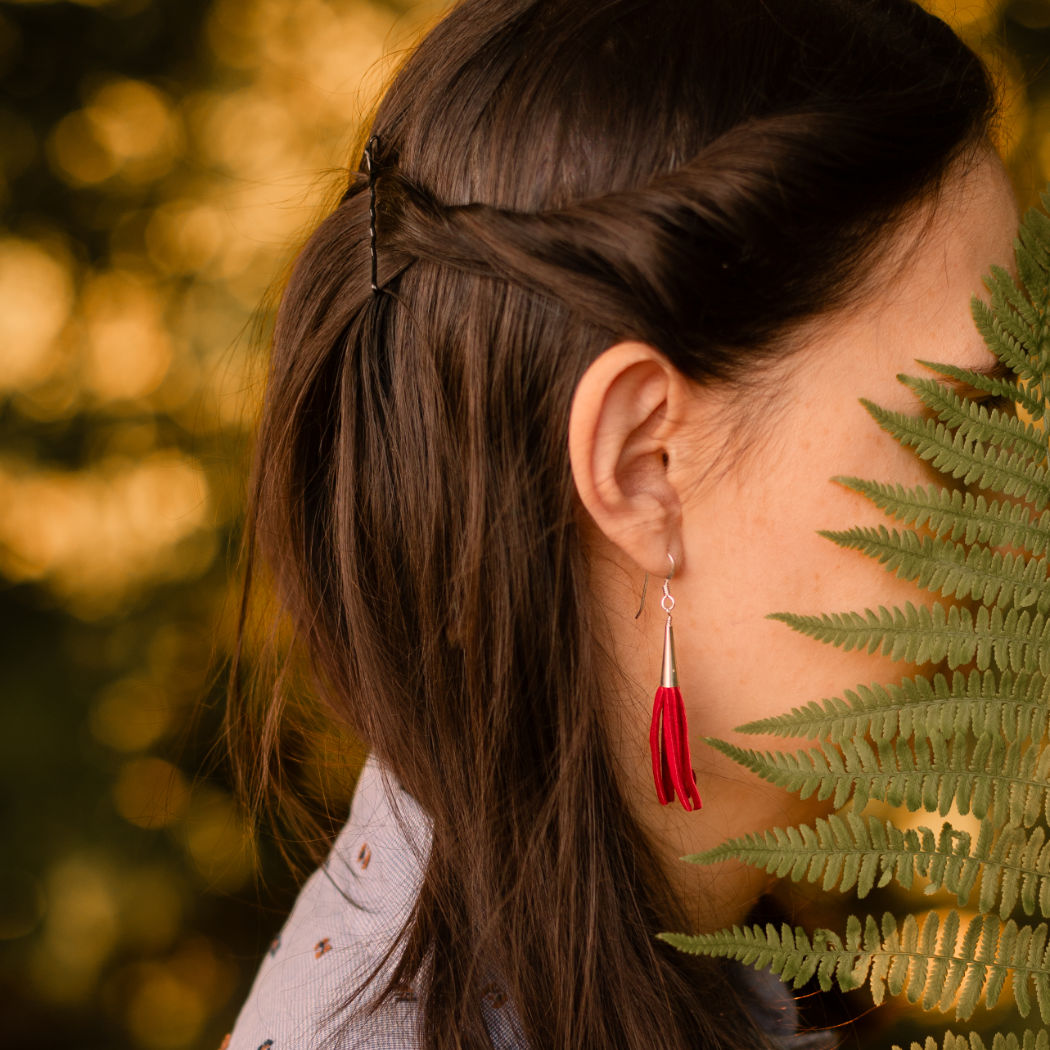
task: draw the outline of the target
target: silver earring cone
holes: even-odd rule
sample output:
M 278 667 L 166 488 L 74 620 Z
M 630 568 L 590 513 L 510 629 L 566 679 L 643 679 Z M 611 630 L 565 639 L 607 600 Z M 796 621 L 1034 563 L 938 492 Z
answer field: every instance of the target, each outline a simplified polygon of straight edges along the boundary
M 678 688 L 678 680 L 675 656 L 673 630 L 670 615 L 666 622 L 664 636 L 664 644 L 661 677 L 661 686 L 667 688 Z

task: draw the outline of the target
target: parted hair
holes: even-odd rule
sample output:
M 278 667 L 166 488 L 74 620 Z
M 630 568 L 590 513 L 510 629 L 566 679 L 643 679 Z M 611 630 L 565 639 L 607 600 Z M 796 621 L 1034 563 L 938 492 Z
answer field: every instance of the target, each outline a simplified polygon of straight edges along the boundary
M 792 329 L 861 295 L 879 252 L 907 214 L 936 196 L 955 166 L 984 147 L 995 105 L 984 67 L 947 27 L 910 0 L 464 0 L 429 32 L 399 70 L 372 122 L 378 293 L 372 293 L 368 177 L 356 161 L 344 196 L 302 250 L 279 307 L 247 516 L 245 611 L 253 601 L 253 578 L 265 571 L 327 707 L 371 748 L 434 822 L 420 895 L 401 937 L 389 988 L 415 981 L 426 1050 L 489 1047 L 479 1008 L 484 985 L 496 974 L 535 1050 L 767 1046 L 720 965 L 678 956 L 653 935 L 687 923 L 615 776 L 604 718 L 610 690 L 621 688 L 588 593 L 589 565 L 565 442 L 572 394 L 581 373 L 604 348 L 627 337 L 652 344 L 695 383 L 740 382 L 787 349 Z M 230 727 L 245 770 L 259 770 L 260 735 L 238 729 L 248 690 L 238 672 L 231 677 Z M 280 684 L 268 696 L 260 746 L 269 744 L 281 705 Z

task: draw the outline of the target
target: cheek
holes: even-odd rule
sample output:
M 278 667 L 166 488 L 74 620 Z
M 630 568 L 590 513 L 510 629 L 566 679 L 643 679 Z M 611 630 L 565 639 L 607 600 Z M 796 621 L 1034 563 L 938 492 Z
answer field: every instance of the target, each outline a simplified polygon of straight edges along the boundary
M 861 682 L 896 679 L 916 669 L 867 652 L 847 652 L 806 638 L 767 616 L 774 612 L 817 614 L 931 601 L 933 597 L 889 573 L 871 557 L 837 547 L 817 530 L 842 530 L 857 525 L 889 524 L 889 520 L 867 500 L 829 479 L 835 475 L 850 475 L 911 485 L 929 482 L 931 474 L 919 459 L 877 428 L 859 405 L 855 411 L 793 441 L 782 440 L 773 459 L 749 464 L 746 481 L 731 487 L 717 504 L 708 506 L 707 520 L 696 528 L 708 537 L 695 546 L 704 553 L 704 565 L 697 567 L 697 596 L 676 615 L 687 638 L 686 666 L 703 692 L 696 715 L 703 733 L 734 736 L 732 728 L 748 720 L 782 712 L 794 705 L 837 694 Z
M 857 526 L 893 528 L 895 523 L 870 501 L 832 478 L 849 477 L 902 484 L 907 487 L 927 484 L 940 478 L 924 461 L 881 430 L 859 406 L 851 425 L 833 427 L 785 452 L 779 483 L 765 494 L 764 536 L 780 536 L 772 544 L 779 558 L 775 566 L 762 557 L 772 571 L 767 579 L 770 596 L 790 605 L 777 605 L 777 610 L 818 613 L 921 598 L 921 591 L 886 572 L 876 561 L 857 552 L 838 547 L 819 532 L 846 530 Z

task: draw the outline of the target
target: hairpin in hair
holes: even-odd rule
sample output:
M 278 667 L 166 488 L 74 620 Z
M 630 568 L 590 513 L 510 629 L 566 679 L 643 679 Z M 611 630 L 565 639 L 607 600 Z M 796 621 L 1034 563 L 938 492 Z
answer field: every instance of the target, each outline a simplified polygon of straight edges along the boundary
M 373 295 L 377 295 L 379 291 L 377 276 L 378 265 L 376 235 L 376 201 L 374 155 L 379 146 L 379 140 L 378 136 L 373 135 L 368 141 L 364 151 L 364 161 L 368 180 L 369 200 L 369 223 L 371 270 L 371 290 Z

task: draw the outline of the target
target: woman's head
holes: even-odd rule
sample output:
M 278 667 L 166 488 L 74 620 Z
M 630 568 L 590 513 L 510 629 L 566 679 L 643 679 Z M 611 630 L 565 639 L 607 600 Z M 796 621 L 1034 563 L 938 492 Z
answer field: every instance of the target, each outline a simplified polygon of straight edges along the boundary
M 945 480 L 927 462 L 881 429 L 867 413 L 864 400 L 913 418 L 927 412 L 900 375 L 925 374 L 924 360 L 996 375 L 1006 368 L 987 349 L 971 318 L 971 297 L 987 294 L 981 280 L 993 264 L 1010 266 L 1017 205 L 1001 163 L 988 151 L 977 163 L 950 176 L 937 200 L 907 219 L 894 234 L 860 301 L 804 324 L 791 336 L 791 352 L 760 367 L 753 387 L 689 382 L 653 347 L 630 339 L 607 348 L 589 366 L 574 391 L 568 441 L 575 486 L 586 512 L 583 539 L 591 562 L 594 603 L 606 619 L 618 668 L 632 684 L 608 703 L 622 782 L 654 841 L 662 843 L 683 898 L 695 901 L 695 924 L 714 928 L 742 920 L 767 881 L 756 868 L 714 870 L 676 862 L 683 854 L 702 852 L 739 835 L 811 819 L 821 807 L 751 778 L 721 752 L 701 744 L 691 752 L 706 802 L 702 821 L 677 806 L 654 806 L 651 765 L 644 746 L 652 686 L 660 677 L 662 611 L 651 599 L 648 617 L 634 619 L 641 568 L 665 574 L 673 551 L 678 673 L 694 733 L 760 749 L 794 747 L 779 739 L 737 735 L 736 727 L 875 681 L 886 682 L 919 670 L 882 654 L 823 646 L 769 618 L 771 611 L 814 614 L 933 603 L 934 596 L 865 555 L 831 544 L 823 530 L 886 527 L 882 511 L 835 476 L 871 478 L 911 488 Z M 980 393 L 959 382 L 959 392 L 972 399 Z
M 377 751 L 434 819 L 434 842 L 400 969 L 432 974 L 425 1010 L 428 1046 L 480 1046 L 483 1035 L 473 1004 L 493 972 L 505 983 L 533 1046 L 653 1046 L 736 1044 L 651 932 L 684 913 L 621 780 L 617 695 L 629 690 L 600 602 L 604 572 L 573 479 L 568 436 L 574 391 L 607 348 L 632 342 L 652 349 L 695 390 L 726 391 L 767 379 L 812 321 L 865 299 L 901 228 L 982 150 L 993 105 L 984 69 L 946 27 L 908 0 L 467 0 L 448 15 L 409 58 L 380 105 L 373 124 L 379 293 L 372 294 L 368 183 L 362 170 L 305 248 L 281 304 L 258 452 L 250 527 L 330 707 Z

